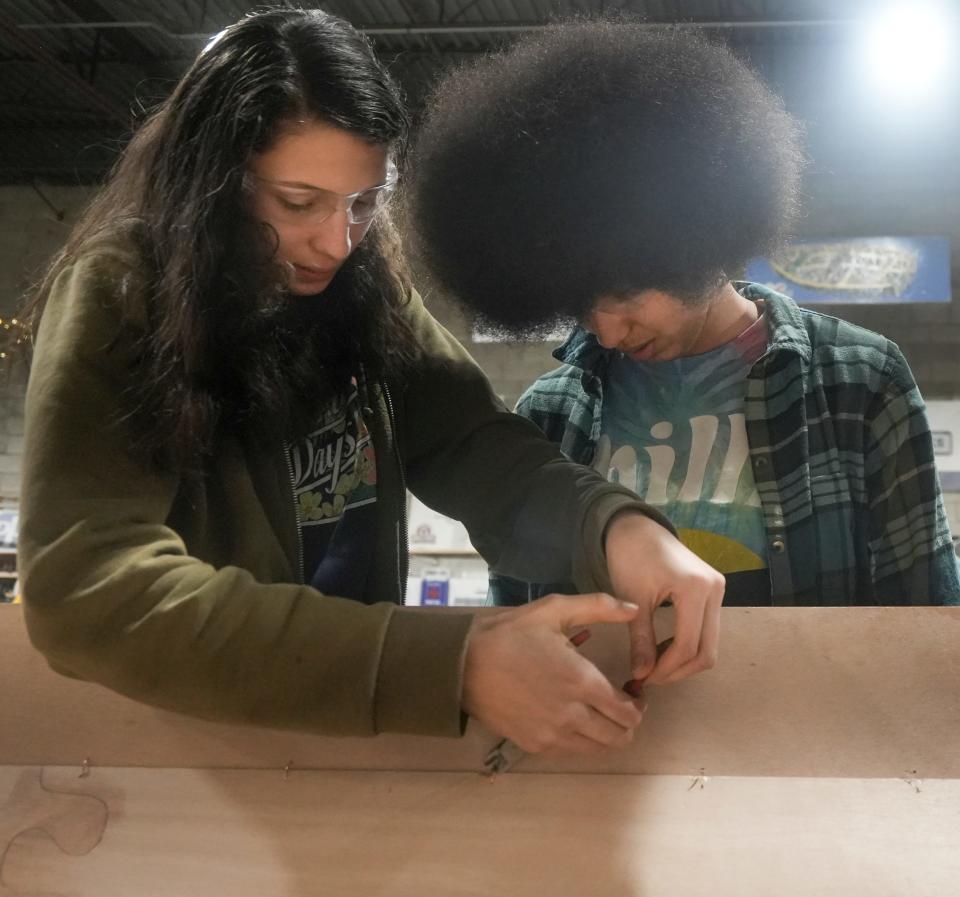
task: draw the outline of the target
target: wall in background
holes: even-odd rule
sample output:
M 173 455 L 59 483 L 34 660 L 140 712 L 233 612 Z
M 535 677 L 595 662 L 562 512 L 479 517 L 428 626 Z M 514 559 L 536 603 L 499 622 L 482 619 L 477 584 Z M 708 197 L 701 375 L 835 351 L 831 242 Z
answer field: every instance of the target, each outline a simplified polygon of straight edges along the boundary
M 20 490 L 20 475 L 23 453 L 23 398 L 21 389 L 8 387 L 0 392 L 0 500 L 18 498 Z
M 40 192 L 29 186 L 0 186 L 0 318 L 14 318 L 21 304 L 24 292 L 37 277 L 46 261 L 60 248 L 77 216 L 92 194 L 91 188 L 39 186 Z M 0 498 L 19 496 L 23 441 L 23 384 L 17 368 L 0 377 Z
M 0 317 L 10 317 L 19 307 L 24 290 L 33 282 L 46 262 L 61 246 L 80 212 L 94 192 L 93 188 L 39 185 L 38 190 L 28 186 L 0 186 Z

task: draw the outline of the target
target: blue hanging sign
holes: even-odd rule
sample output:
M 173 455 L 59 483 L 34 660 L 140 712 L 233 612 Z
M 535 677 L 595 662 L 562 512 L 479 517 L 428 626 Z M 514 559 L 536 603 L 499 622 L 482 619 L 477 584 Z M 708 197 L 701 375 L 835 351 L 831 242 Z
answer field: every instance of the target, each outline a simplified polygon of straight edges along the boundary
M 951 300 L 949 238 L 944 236 L 921 237 L 872 237 L 837 239 L 811 239 L 794 242 L 772 257 L 754 259 L 747 266 L 746 279 L 763 284 L 794 299 L 797 303 L 878 303 L 947 302 Z

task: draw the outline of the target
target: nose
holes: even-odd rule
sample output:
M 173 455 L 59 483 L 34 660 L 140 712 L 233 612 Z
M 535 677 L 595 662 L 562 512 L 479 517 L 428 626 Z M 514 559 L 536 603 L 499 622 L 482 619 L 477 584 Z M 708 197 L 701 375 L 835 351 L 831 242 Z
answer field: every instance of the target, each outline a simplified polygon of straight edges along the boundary
M 600 345 L 607 349 L 612 349 L 621 345 L 629 330 L 629 324 L 619 315 L 594 311 L 588 317 L 585 324 L 586 329 L 595 335 Z
M 318 254 L 332 261 L 341 262 L 348 257 L 353 247 L 353 241 L 347 210 L 338 208 L 332 215 L 317 225 L 309 241 L 311 249 Z

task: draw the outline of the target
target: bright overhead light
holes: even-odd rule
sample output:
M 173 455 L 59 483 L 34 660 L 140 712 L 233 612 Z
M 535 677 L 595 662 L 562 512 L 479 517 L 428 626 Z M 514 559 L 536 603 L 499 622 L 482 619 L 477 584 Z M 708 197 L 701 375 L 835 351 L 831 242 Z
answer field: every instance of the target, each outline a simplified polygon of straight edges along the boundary
M 864 40 L 864 57 L 872 79 L 891 94 L 907 97 L 915 97 L 936 92 L 943 87 L 951 56 L 960 50 L 952 45 L 955 20 L 948 12 L 945 4 L 928 2 L 905 2 L 898 5 L 887 6 L 872 22 L 867 24 Z

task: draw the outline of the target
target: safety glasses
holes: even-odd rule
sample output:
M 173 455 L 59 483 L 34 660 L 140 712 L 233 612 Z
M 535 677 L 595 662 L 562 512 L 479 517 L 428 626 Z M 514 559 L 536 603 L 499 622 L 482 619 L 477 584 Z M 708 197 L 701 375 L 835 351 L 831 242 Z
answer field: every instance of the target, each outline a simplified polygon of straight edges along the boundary
M 250 172 L 245 175 L 245 182 L 251 187 L 255 184 L 264 185 L 271 197 L 277 217 L 285 223 L 297 225 L 301 224 L 320 225 L 338 211 L 345 211 L 349 225 L 369 224 L 386 206 L 397 185 L 397 170 L 393 163 L 389 163 L 386 178 L 382 184 L 354 193 L 345 195 L 317 187 L 295 186 L 261 177 Z

